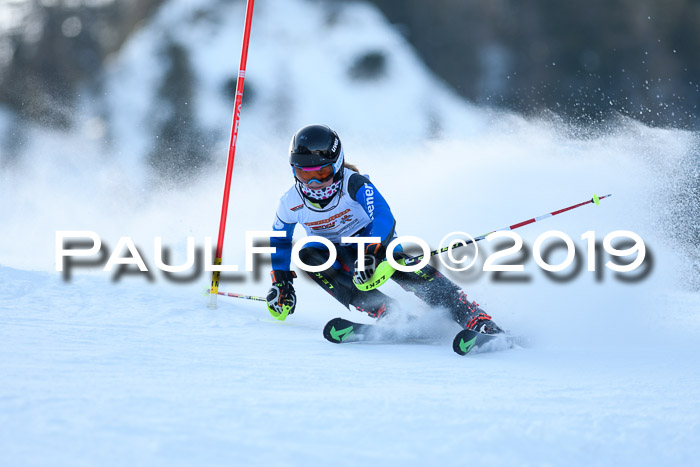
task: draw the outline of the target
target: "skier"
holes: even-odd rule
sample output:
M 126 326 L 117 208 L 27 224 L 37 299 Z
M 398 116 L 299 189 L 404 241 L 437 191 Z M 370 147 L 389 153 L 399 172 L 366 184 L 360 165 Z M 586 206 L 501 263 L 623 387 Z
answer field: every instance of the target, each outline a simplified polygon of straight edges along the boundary
M 298 130 L 293 136 L 289 148 L 291 169 L 296 183 L 281 197 L 272 229 L 285 233 L 285 237 L 272 237 L 269 244 L 277 250 L 272 256 L 272 286 L 266 298 L 269 312 L 279 320 L 294 312 L 297 301 L 292 281 L 297 276 L 290 268 L 293 230 L 297 224 L 302 224 L 307 234 L 324 237 L 334 244 L 338 258 L 331 267 L 322 272 L 308 273 L 311 278 L 344 306 L 352 306 L 374 318 L 381 318 L 390 314 L 397 308 L 397 302 L 376 288 L 365 291 L 359 290 L 355 284 L 363 284 L 371 279 L 378 264 L 385 259 L 386 246 L 395 236 L 395 220 L 388 204 L 367 176 L 360 175 L 356 167 L 345 162 L 342 144 L 336 132 L 324 125 L 308 125 Z M 475 302 L 469 302 L 465 293 L 455 284 L 431 266 L 426 264 L 420 271 L 410 272 L 396 271 L 391 278 L 406 290 L 412 292 L 430 306 L 447 308 L 455 321 L 465 328 L 488 334 L 503 332 Z M 329 258 L 328 248 L 319 242 L 308 244 L 300 250 L 299 257 L 307 266 L 323 265 Z M 341 237 L 381 237 L 381 242 L 367 245 L 364 254 L 365 271 L 359 271 L 357 244 L 341 244 Z M 394 250 L 395 259 L 406 257 L 399 247 Z

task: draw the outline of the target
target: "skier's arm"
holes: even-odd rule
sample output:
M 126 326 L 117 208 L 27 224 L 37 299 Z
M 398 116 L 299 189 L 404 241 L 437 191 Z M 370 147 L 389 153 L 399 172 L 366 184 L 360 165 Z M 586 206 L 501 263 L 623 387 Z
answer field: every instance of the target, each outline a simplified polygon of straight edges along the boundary
M 357 174 L 353 174 L 350 179 L 348 187 L 351 197 L 360 204 L 363 209 L 368 215 L 372 221 L 364 232 L 364 236 L 373 236 L 381 238 L 383 246 L 386 246 L 394 236 L 395 226 L 395 219 L 387 202 L 376 188 L 367 177 Z
M 279 270 L 290 271 L 292 240 L 293 233 L 296 223 L 285 223 L 277 217 L 272 227 L 274 231 L 281 231 L 285 232 L 285 237 L 270 237 L 270 246 L 276 248 L 275 253 L 272 253 L 271 258 L 273 270 Z
M 272 316 L 279 320 L 284 320 L 289 314 L 293 314 L 296 306 L 296 295 L 292 283 L 296 275 L 290 268 L 293 231 L 297 223 L 290 219 L 285 219 L 291 222 L 284 222 L 281 218 L 284 214 L 284 210 L 279 205 L 273 227 L 273 231 L 285 233 L 283 237 L 270 237 L 270 246 L 275 248 L 275 252 L 270 255 L 273 269 L 271 272 L 272 284 L 266 298 L 268 309 Z

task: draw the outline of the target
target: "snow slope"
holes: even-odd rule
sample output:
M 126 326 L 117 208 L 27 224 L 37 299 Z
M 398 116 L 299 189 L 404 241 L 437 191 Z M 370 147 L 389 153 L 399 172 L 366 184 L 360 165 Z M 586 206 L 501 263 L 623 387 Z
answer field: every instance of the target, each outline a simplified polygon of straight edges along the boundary
M 457 357 L 446 340 L 427 344 L 363 345 L 336 346 L 324 341 L 319 330 L 325 320 L 343 313 L 326 301 L 308 302 L 286 323 L 273 322 L 255 303 L 223 303 L 217 311 L 210 311 L 191 289 L 127 284 L 116 286 L 98 278 L 82 277 L 69 286 L 53 275 L 2 268 L 0 399 L 0 462 L 4 465 L 322 465 L 476 464 L 487 465 L 693 465 L 698 454 L 698 418 L 700 374 L 696 360 L 697 341 L 658 342 L 656 331 L 636 335 L 634 345 L 547 344 L 524 350 Z M 676 297 L 664 303 L 698 314 L 697 297 Z M 578 332 L 595 337 L 592 327 Z
M 543 274 L 528 255 L 522 281 L 497 281 L 492 274 L 449 273 L 500 325 L 531 338 L 531 348 L 458 357 L 448 345 L 456 327 L 390 282 L 384 288 L 435 329 L 439 336 L 430 343 L 334 346 L 322 339 L 322 324 L 337 315 L 365 321 L 359 312 L 345 311 L 304 276 L 296 282 L 300 309 L 284 323 L 273 321 L 259 303 L 221 297 L 217 311 L 206 309 L 207 274 L 176 284 L 159 273 L 116 276 L 99 268 L 76 268 L 69 282 L 55 271 L 55 230 L 93 230 L 111 251 L 120 236 L 131 236 L 152 268 L 154 236 L 161 235 L 177 261 L 184 257 L 185 236 L 216 236 L 230 106 L 217 92 L 237 62 L 243 9 L 241 2 L 169 2 L 114 60 L 106 79 L 113 146 L 82 130 L 68 136 L 33 129 L 28 160 L 1 173 L 0 194 L 0 465 L 383 465 L 445 463 L 496 465 L 692 465 L 700 453 L 700 368 L 695 357 L 700 349 L 700 296 L 684 285 L 692 269 L 689 253 L 669 235 L 685 184 L 697 169 L 698 135 L 618 121 L 596 132 L 574 128 L 552 119 L 533 120 L 472 107 L 453 96 L 420 64 L 402 38 L 370 6 L 352 3 L 335 13 L 322 3 L 295 1 L 262 3 L 256 17 L 248 75 L 259 97 L 243 114 L 224 256 L 226 263 L 244 265 L 244 231 L 269 229 L 277 199 L 291 182 L 285 154 L 288 137 L 299 125 L 325 121 L 340 131 L 348 159 L 370 175 L 391 205 L 401 234 L 421 236 L 435 247 L 446 233 L 460 229 L 475 235 L 588 199 L 594 192 L 614 197 L 519 230 L 530 249 L 538 235 L 553 228 L 573 237 L 585 266 L 584 231 L 595 230 L 598 241 L 613 230 L 632 230 L 644 238 L 653 262 L 646 278 L 626 283 L 605 269 L 600 281 L 583 267 L 570 281 L 557 282 Z M 195 70 L 200 80 L 196 105 L 204 123 L 221 134 L 221 157 L 205 178 L 178 190 L 151 186 L 142 161 L 149 147 L 148 107 L 160 73 L 157 42 L 166 30 L 196 51 Z M 391 52 L 387 76 L 373 83 L 351 81 L 342 73 L 355 56 L 378 45 Z M 227 291 L 264 295 L 269 285 L 264 261 L 257 272 L 232 275 L 221 286 Z M 429 139 L 430 114 L 440 116 L 440 138 Z M 278 116 L 280 94 L 291 88 L 285 118 Z M 309 73 L 307 63 L 320 63 L 330 72 Z M 218 14 L 194 14 L 216 5 Z M 93 118 L 86 103 L 85 124 Z

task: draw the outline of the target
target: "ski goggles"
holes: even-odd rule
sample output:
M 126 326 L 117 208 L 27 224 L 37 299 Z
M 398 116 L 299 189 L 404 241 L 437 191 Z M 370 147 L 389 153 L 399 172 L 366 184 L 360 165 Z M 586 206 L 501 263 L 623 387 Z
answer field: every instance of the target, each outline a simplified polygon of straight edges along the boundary
M 333 178 L 335 171 L 332 163 L 330 163 L 322 166 L 310 167 L 293 167 L 295 177 L 302 183 L 306 185 L 313 183 L 321 184 Z

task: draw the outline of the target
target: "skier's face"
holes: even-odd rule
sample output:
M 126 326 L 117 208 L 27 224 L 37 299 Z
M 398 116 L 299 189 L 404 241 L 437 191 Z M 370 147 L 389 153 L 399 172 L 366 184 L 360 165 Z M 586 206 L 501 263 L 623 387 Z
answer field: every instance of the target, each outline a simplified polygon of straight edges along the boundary
M 327 165 L 315 167 L 294 167 L 294 173 L 296 178 L 302 183 L 311 188 L 315 189 L 324 188 L 330 185 L 333 181 L 334 170 L 332 164 L 327 164 Z

